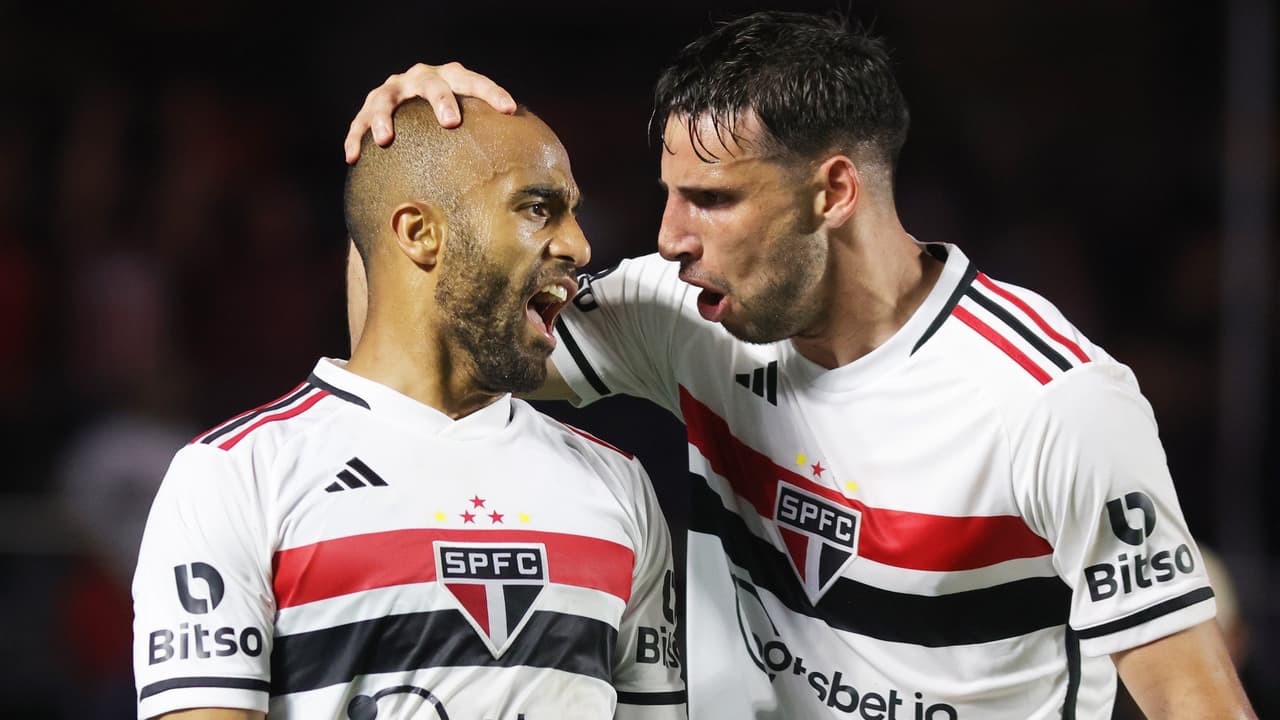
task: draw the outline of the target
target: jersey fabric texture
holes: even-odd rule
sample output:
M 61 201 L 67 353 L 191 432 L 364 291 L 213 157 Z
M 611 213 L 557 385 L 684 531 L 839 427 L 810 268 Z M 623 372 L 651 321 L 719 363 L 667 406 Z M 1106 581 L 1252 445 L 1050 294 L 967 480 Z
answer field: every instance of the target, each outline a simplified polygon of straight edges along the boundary
M 853 363 L 828 371 L 799 355 L 790 342 L 751 346 L 699 317 L 695 289 L 679 280 L 676 264 L 648 255 L 584 280 L 579 295 L 562 317 L 555 366 L 585 403 L 616 392 L 648 398 L 673 412 L 687 426 L 691 501 L 688 543 L 687 666 L 690 716 L 700 718 L 864 718 L 870 720 L 1023 720 L 1043 718 L 1109 719 L 1116 684 L 1110 653 L 1143 644 L 1214 617 L 1215 607 L 1197 550 L 1181 515 L 1152 413 L 1129 370 L 1086 339 L 1044 298 L 978 273 L 955 246 L 926 245 L 946 262 L 940 280 L 914 315 L 889 341 Z
M 321 360 L 309 380 L 284 397 L 204 433 L 178 452 L 151 508 L 134 582 L 136 675 L 141 719 L 188 707 L 230 707 L 268 712 L 270 718 L 464 718 L 513 720 L 685 717 L 683 686 L 671 642 L 675 619 L 668 530 L 640 462 L 583 432 L 556 422 L 508 395 L 457 421 L 390 389 L 344 370 L 339 361 Z

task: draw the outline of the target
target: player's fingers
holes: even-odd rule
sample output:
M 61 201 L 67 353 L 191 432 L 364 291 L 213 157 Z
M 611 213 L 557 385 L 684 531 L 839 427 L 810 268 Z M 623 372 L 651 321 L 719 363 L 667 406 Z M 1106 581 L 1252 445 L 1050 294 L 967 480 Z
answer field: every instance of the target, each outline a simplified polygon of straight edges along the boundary
M 364 134 L 371 129 L 375 140 L 380 146 L 386 146 L 394 136 L 389 117 L 396 104 L 397 87 L 401 81 L 399 75 L 392 75 L 380 86 L 369 92 L 361 108 L 350 124 L 344 143 L 345 158 L 349 164 L 359 159 L 360 147 Z
M 454 95 L 455 91 L 439 71 L 438 67 L 420 63 L 415 65 L 399 77 L 399 82 L 394 85 L 396 96 L 385 120 L 390 123 L 390 113 L 397 105 L 414 98 L 422 98 L 427 100 L 432 106 L 438 121 L 444 127 L 449 128 L 456 127 L 461 121 L 461 116 L 457 101 Z M 375 121 L 384 119 L 380 112 Z
M 363 131 L 357 131 L 357 126 L 354 121 L 351 125 L 344 141 L 344 149 L 345 159 L 348 164 L 353 164 L 359 159 L 360 151 L 360 138 L 363 134 Z
M 497 111 L 510 114 L 516 110 L 516 103 L 508 92 L 487 76 L 473 71 L 456 62 L 451 62 L 439 67 L 438 72 L 456 94 L 474 97 L 485 101 Z

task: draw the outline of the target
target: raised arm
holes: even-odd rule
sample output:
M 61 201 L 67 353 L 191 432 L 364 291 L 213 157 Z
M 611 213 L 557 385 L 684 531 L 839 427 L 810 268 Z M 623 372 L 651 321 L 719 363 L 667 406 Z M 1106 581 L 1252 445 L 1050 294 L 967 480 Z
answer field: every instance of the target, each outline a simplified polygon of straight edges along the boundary
M 513 113 L 517 106 L 510 94 L 486 76 L 474 72 L 455 62 L 437 66 L 418 63 L 402 73 L 389 76 L 383 84 L 368 94 L 363 105 L 350 125 L 344 144 L 346 160 L 350 165 L 359 159 L 361 138 L 371 129 L 377 145 L 385 147 L 394 139 L 394 127 L 392 117 L 396 107 L 408 100 L 420 97 L 431 103 L 442 126 L 449 128 L 458 126 L 462 121 L 456 95 L 476 97 L 487 102 L 497 110 L 504 113 Z

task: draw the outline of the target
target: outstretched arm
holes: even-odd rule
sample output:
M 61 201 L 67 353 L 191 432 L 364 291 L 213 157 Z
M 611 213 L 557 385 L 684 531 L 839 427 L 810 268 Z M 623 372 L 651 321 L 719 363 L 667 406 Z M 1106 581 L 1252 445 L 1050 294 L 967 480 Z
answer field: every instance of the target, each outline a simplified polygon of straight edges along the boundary
M 513 113 L 517 106 L 510 94 L 487 77 L 469 70 L 456 61 L 437 66 L 418 63 L 402 73 L 390 75 L 383 84 L 368 94 L 363 105 L 351 124 L 344 143 L 346 161 L 351 165 L 359 159 L 361 139 L 367 131 L 372 130 L 374 140 L 380 146 L 386 147 L 394 138 L 394 127 L 392 117 L 396 107 L 411 99 L 421 97 L 431 103 L 442 126 L 449 128 L 458 126 L 462 121 L 456 95 L 476 97 L 487 102 L 501 113 Z

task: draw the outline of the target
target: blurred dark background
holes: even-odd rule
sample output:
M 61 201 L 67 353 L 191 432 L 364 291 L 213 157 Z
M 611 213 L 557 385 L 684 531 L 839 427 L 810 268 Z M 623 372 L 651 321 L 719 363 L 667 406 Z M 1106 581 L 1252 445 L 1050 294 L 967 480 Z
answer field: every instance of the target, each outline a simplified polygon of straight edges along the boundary
M 126 719 L 133 714 L 128 579 L 148 504 L 173 452 L 197 432 L 295 386 L 319 355 L 346 356 L 343 295 L 342 140 L 368 90 L 414 62 L 458 60 L 497 79 L 550 123 L 567 146 L 586 199 L 581 220 L 594 246 L 593 270 L 653 249 L 661 210 L 656 151 L 645 142 L 651 86 L 666 58 L 712 23 L 763 3 L 656 0 L 641 4 L 414 3 L 292 7 L 247 2 L 169 3 L 151 0 L 82 7 L 66 2 L 0 2 L 0 451 L 7 467 L 0 485 L 0 642 L 7 670 L 0 677 L 0 717 Z M 956 242 L 989 275 L 1035 289 L 1059 305 L 1084 332 L 1134 368 L 1154 408 L 1189 525 L 1205 545 L 1218 550 L 1234 578 L 1248 641 L 1240 659 L 1258 709 L 1274 707 L 1280 675 L 1280 533 L 1276 459 L 1276 200 L 1275 12 L 1265 0 L 1200 3 L 1133 1 L 845 2 L 790 2 L 794 9 L 846 10 L 887 37 L 914 116 L 898 179 L 900 210 L 908 229 L 921 240 Z M 617 399 L 580 412 L 556 404 L 543 408 L 641 454 L 656 481 L 677 536 L 683 523 L 684 439 L 674 421 L 641 402 Z

